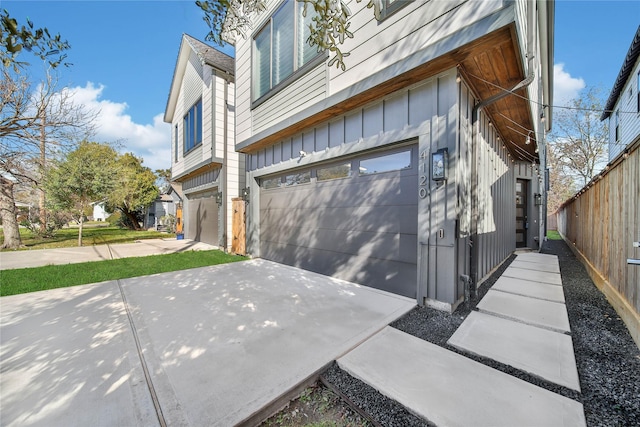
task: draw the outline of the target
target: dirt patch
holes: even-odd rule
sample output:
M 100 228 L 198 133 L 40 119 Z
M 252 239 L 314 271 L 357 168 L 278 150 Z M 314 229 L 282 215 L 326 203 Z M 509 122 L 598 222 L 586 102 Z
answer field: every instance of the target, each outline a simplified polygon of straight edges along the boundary
M 278 426 L 295 427 L 309 426 L 318 427 L 369 427 L 369 423 L 353 410 L 328 388 L 319 383 L 315 386 L 305 389 L 299 397 L 291 402 L 282 410 L 261 424 L 262 427 L 274 427 Z

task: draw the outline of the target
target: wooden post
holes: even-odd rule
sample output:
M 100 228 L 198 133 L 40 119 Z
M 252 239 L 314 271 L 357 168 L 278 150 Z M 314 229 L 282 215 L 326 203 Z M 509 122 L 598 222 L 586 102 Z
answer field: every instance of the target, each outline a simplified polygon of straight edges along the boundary
M 241 198 L 233 198 L 232 201 L 233 214 L 232 219 L 232 239 L 231 252 L 238 255 L 246 255 L 246 220 L 245 209 L 246 205 L 244 200 Z

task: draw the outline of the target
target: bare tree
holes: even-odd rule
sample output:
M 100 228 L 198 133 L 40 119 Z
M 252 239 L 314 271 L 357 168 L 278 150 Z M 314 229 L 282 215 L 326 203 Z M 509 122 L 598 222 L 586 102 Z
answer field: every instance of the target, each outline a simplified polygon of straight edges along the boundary
M 550 169 L 549 178 L 549 183 L 550 189 L 547 195 L 547 202 L 548 212 L 553 213 L 559 208 L 561 204 L 572 196 L 577 190 L 575 182 L 572 176 L 565 174 L 557 152 L 556 146 L 549 144 L 547 147 L 547 163 Z
M 1 177 L 0 206 L 2 213 L 4 239 L 3 248 L 18 248 L 21 243 L 16 215 L 13 188 L 16 184 L 30 185 L 40 189 L 40 208 L 42 225 L 46 225 L 45 199 L 41 184 L 47 168 L 48 160 L 73 148 L 81 140 L 92 134 L 95 113 L 87 112 L 82 105 L 76 105 L 73 101 L 73 94 L 67 89 L 58 90 L 56 78 L 49 71 L 41 83 L 34 87 L 25 76 L 5 68 L 0 83 L 0 173 Z
M 556 165 L 564 176 L 573 178 L 581 185 L 585 185 L 607 164 L 607 147 L 609 132 L 607 122 L 599 120 L 605 105 L 600 95 L 602 90 L 591 87 L 581 92 L 579 98 L 573 99 L 566 107 L 556 108 L 554 112 L 554 130 L 551 135 L 550 143 L 556 156 Z
M 27 25 L 20 25 L 4 8 L 0 12 L 0 59 L 3 64 L 0 86 L 0 216 L 3 222 L 4 241 L 2 248 L 18 248 L 21 244 L 13 192 L 15 183 L 33 180 L 33 164 L 28 163 L 23 155 L 22 144 L 29 145 L 31 133 L 39 118 L 46 129 L 47 118 L 42 115 L 48 110 L 42 104 L 40 109 L 32 104 L 31 84 L 27 78 L 19 73 L 30 64 L 17 58 L 26 50 L 52 68 L 56 68 L 60 65 L 69 66 L 69 63 L 63 62 L 66 58 L 66 52 L 70 47 L 69 43 L 58 34 L 53 34 L 45 27 L 36 27 L 27 17 Z M 42 173 L 42 168 L 35 171 Z

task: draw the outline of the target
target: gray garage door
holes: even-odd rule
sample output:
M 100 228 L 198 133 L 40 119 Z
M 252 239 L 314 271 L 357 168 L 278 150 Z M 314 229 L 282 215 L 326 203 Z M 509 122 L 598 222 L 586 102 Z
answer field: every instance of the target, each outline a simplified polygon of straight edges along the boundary
M 219 245 L 218 238 L 218 206 L 216 202 L 216 192 L 199 193 L 188 196 L 188 203 L 185 221 L 185 237 L 191 239 L 215 245 Z
M 260 215 L 261 257 L 271 260 L 414 298 L 416 297 L 417 272 L 417 201 L 418 197 L 417 160 L 417 145 L 361 156 L 261 180 Z

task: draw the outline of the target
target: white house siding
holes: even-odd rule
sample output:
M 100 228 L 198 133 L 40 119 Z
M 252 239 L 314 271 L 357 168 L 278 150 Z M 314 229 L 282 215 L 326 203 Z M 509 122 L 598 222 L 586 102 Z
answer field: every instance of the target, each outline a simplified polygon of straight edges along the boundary
M 172 130 L 175 140 L 175 126 L 178 125 L 178 161 L 172 162 L 172 176 L 178 176 L 206 160 L 211 158 L 211 91 L 210 87 L 211 79 L 211 71 L 209 67 L 203 67 L 196 53 L 191 50 L 180 89 L 172 124 Z M 189 110 L 201 97 L 203 102 L 203 121 L 202 125 L 203 135 L 203 141 L 201 145 L 193 149 L 185 156 L 184 150 L 183 131 L 184 133 L 183 120 L 184 116 Z M 172 147 L 172 156 L 175 156 L 175 147 Z
M 636 62 L 634 67 L 621 93 L 609 118 L 609 160 L 613 160 L 617 155 L 624 151 L 625 147 L 631 143 L 640 136 L 640 113 L 638 110 L 638 79 L 638 73 L 640 73 L 640 57 Z M 616 111 L 619 111 L 619 141 L 615 141 L 615 129 Z
M 293 82 L 288 86 L 254 109 L 252 115 L 252 134 L 255 134 L 270 126 L 275 121 L 279 121 L 287 118 L 320 100 L 324 98 L 326 93 L 326 79 L 327 69 L 326 65 L 322 63 Z
M 235 102 L 237 107 L 236 114 L 236 131 L 237 141 L 251 137 L 252 127 L 251 92 L 251 41 L 248 37 L 247 40 L 237 40 L 235 50 L 236 71 Z
M 329 94 L 336 93 L 393 64 L 406 58 L 411 53 L 420 51 L 457 32 L 462 28 L 494 12 L 503 6 L 503 1 L 456 0 L 452 1 L 416 1 L 398 11 L 380 23 L 375 19 L 372 9 L 366 9 L 365 2 L 357 3 L 353 0 L 347 4 L 354 13 L 350 29 L 354 34 L 354 38 L 346 41 L 342 50 L 351 54 L 346 59 L 347 67 L 346 71 L 333 67 L 329 69 Z M 428 7 L 420 7 L 426 2 Z
M 198 55 L 187 38 L 183 38 L 174 79 L 179 79 L 170 96 L 169 109 L 175 99 L 175 110 L 168 109 L 172 122 L 172 177 L 180 181 L 185 196 L 184 205 L 184 221 L 186 237 L 199 239 L 221 246 L 229 246 L 232 240 L 231 231 L 232 212 L 231 199 L 239 196 L 245 184 L 244 155 L 235 152 L 235 87 L 234 76 L 207 63 Z M 202 143 L 185 154 L 183 136 L 183 117 L 199 99 L 202 99 Z M 217 205 L 216 196 L 219 192 L 223 194 L 223 202 L 221 206 Z M 175 129 L 177 124 L 178 130 L 176 138 Z

